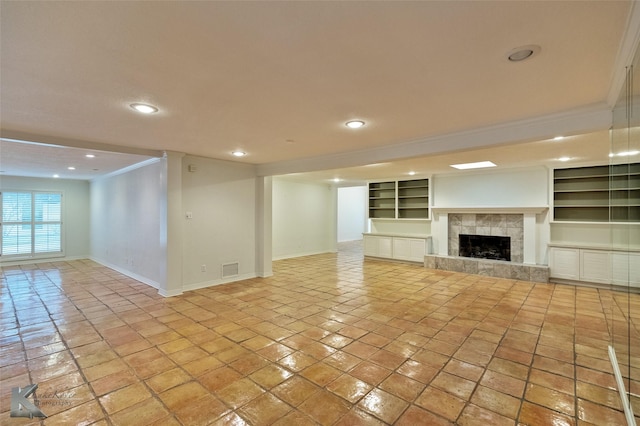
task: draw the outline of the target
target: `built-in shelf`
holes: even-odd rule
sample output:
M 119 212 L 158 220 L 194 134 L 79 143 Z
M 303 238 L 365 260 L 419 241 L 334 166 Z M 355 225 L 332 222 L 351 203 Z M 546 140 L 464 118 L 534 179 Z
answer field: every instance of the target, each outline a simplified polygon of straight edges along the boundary
M 429 179 L 417 179 L 415 180 L 369 183 L 369 218 L 376 219 L 429 219 Z
M 640 163 L 609 165 L 560 169 L 554 170 L 553 188 L 554 198 L 554 221 L 604 222 L 633 222 L 640 221 Z
M 429 217 L 429 183 L 428 179 L 419 179 L 421 180 L 398 181 L 398 218 L 410 218 L 417 219 Z
M 395 218 L 396 214 L 396 182 L 378 182 L 369 184 L 369 218 Z

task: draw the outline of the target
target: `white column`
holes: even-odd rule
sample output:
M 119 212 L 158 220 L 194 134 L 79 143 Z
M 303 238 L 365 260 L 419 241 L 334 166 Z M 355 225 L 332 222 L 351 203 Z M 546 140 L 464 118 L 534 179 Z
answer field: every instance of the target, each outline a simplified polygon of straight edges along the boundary
M 523 214 L 523 264 L 536 265 L 536 214 L 528 212 Z
M 182 293 L 183 251 L 183 227 L 184 217 L 182 209 L 182 157 L 186 154 L 174 152 L 166 152 L 163 161 L 163 170 L 160 183 L 165 194 L 164 203 L 161 207 L 161 228 L 160 232 L 161 246 L 164 253 L 158 293 L 165 297 L 174 296 Z
M 434 253 L 441 256 L 448 256 L 448 213 L 436 212 L 432 212 L 434 221 L 432 223 L 432 241 Z
M 256 274 L 260 277 L 268 277 L 273 275 L 272 264 L 272 177 L 256 177 L 256 204 L 257 208 L 256 217 Z

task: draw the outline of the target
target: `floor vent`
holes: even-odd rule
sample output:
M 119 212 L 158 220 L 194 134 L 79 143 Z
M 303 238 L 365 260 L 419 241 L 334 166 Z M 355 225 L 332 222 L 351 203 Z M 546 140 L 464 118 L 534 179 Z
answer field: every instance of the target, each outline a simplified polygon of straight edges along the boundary
M 222 267 L 222 278 L 237 276 L 239 273 L 239 265 L 238 261 L 233 263 L 223 264 Z

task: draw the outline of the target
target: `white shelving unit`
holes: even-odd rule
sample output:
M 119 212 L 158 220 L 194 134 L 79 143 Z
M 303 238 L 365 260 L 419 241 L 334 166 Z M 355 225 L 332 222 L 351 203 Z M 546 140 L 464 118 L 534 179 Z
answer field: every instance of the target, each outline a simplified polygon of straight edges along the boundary
M 640 221 L 640 163 L 632 164 L 608 165 L 561 169 L 554 170 L 553 182 L 554 216 L 554 221 L 603 222 L 635 222 Z

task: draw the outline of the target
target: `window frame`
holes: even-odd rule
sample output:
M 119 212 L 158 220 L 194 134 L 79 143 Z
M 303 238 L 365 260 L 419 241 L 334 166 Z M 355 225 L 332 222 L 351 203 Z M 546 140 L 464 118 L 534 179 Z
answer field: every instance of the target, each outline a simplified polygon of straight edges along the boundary
M 2 189 L 0 192 L 0 262 L 25 260 L 44 259 L 61 257 L 65 257 L 65 233 L 64 218 L 65 214 L 64 203 L 64 195 L 63 191 L 57 190 L 41 190 L 19 189 Z M 3 242 L 4 228 L 9 225 L 28 225 L 30 228 L 31 237 L 29 253 L 3 254 Z M 4 221 L 4 193 L 30 194 L 31 213 L 29 221 Z M 52 225 L 58 224 L 60 231 L 60 251 L 36 252 L 37 247 L 36 240 L 36 227 L 43 225 Z M 38 220 L 36 216 L 36 196 L 39 194 L 50 194 L 60 196 L 60 216 L 59 221 L 42 220 Z

